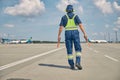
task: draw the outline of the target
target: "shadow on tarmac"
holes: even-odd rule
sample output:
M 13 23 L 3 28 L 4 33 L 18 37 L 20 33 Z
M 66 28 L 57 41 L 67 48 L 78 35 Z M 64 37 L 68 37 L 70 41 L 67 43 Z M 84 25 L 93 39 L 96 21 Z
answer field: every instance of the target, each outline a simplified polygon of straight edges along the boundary
M 60 68 L 69 69 L 71 68 L 69 66 L 65 66 L 52 64 L 48 64 L 40 63 L 39 66 L 43 66 L 52 67 Z
M 11 78 L 6 80 L 30 80 L 32 79 L 28 79 L 18 78 Z

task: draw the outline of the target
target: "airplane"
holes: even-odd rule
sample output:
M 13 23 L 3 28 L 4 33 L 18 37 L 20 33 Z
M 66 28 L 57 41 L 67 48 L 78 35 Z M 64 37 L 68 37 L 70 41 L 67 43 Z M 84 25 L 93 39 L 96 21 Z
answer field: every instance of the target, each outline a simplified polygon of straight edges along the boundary
M 8 43 L 11 44 L 19 44 L 20 42 L 20 40 L 12 40 Z
M 91 43 L 107 43 L 107 41 L 105 40 L 89 40 L 91 39 L 87 40 Z
M 14 39 L 3 39 L 2 38 L 1 43 L 6 44 L 6 43 L 9 44 L 23 44 L 32 43 L 32 37 L 28 38 L 30 39 L 18 39 L 20 40 Z
M 22 39 L 20 41 L 21 44 L 30 43 L 32 43 L 32 38 L 31 36 L 28 40 Z
M 3 38 L 1 40 L 2 45 L 3 43 L 8 44 L 10 44 L 8 43 L 12 40 Z

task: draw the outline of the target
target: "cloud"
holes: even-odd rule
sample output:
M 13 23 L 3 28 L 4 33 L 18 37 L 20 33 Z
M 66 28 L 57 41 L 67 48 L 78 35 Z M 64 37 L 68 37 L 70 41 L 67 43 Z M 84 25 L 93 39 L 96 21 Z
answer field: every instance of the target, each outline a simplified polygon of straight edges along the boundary
M 34 22 L 36 20 L 32 18 L 28 18 L 27 20 L 31 22 Z
M 4 24 L 4 27 L 12 28 L 16 26 L 12 24 Z
M 45 11 L 45 7 L 43 2 L 40 0 L 20 0 L 19 4 L 14 5 L 16 6 L 10 7 L 5 8 L 4 13 L 14 16 L 18 16 L 16 15 L 21 16 L 35 16 L 40 14 L 44 12 Z
M 0 40 L 2 37 L 2 33 L 0 33 Z
M 116 24 L 120 26 L 120 18 L 119 16 L 116 22 Z
M 118 11 L 120 11 L 120 7 L 117 2 L 114 2 L 113 4 L 114 8 Z
M 95 5 L 103 12 L 101 13 L 108 14 L 113 13 L 112 6 L 113 5 L 109 2 L 106 1 L 108 0 L 93 0 Z
M 63 12 L 65 12 L 66 6 L 70 4 L 75 5 L 77 5 L 77 9 L 78 7 L 77 11 L 80 11 L 78 12 L 83 13 L 83 9 L 81 5 L 80 7 L 80 4 L 78 0 L 60 0 L 60 2 L 56 5 L 57 9 Z
M 120 7 L 119 2 L 114 2 L 113 5 L 114 10 L 115 8 L 115 12 L 117 12 L 119 17 L 120 15 Z
M 56 7 L 59 8 L 57 9 L 64 12 L 67 5 L 69 4 L 67 0 L 61 0 L 61 2 L 59 2 L 59 5 L 58 3 Z
M 103 32 L 98 33 L 103 36 L 106 34 Z
M 108 23 L 107 25 L 106 23 L 105 28 L 109 28 L 110 27 Z
M 14 36 L 16 35 L 12 35 L 7 33 L 0 33 L 0 38 L 9 38 L 7 37 L 12 38 L 16 37 Z
M 116 27 L 112 29 L 115 31 L 117 31 L 120 30 Z
M 99 34 L 95 32 L 91 34 L 93 35 L 91 36 L 97 36 Z
M 78 7 L 78 13 L 79 11 L 82 15 L 84 11 L 83 12 L 83 7 L 81 6 Z
M 9 35 L 5 33 L 0 33 L 0 38 L 7 37 Z
M 116 27 L 112 29 L 115 31 L 116 31 L 120 30 L 120 18 L 119 16 L 116 22 L 115 21 Z

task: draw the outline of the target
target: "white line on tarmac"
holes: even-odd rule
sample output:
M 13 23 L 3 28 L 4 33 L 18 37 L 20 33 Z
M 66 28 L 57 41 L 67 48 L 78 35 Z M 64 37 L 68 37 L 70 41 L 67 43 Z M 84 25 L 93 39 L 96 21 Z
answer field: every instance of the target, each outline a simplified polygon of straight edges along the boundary
M 94 49 L 90 48 L 88 49 L 92 50 Z
M 64 48 L 65 47 L 61 47 L 61 48 L 56 49 L 46 52 L 42 53 L 38 55 L 33 56 L 22 60 L 11 63 L 3 66 L 0 66 L 0 71 L 14 66 L 20 64 L 34 59 L 40 57 L 54 52 L 60 50 Z
M 99 53 L 99 51 L 95 50 L 94 51 L 95 53 Z
M 87 49 L 94 51 L 95 53 L 99 53 L 99 51 L 95 50 L 92 48 L 87 47 L 89 48 Z
M 105 57 L 110 59 L 116 62 L 118 62 L 118 60 L 114 58 L 107 55 L 104 55 Z

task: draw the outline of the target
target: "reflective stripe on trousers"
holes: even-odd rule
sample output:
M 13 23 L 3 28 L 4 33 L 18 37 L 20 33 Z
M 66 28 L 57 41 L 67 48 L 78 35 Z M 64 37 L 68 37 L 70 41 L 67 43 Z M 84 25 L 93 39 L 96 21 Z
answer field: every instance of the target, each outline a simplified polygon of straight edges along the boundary
M 68 56 L 68 62 L 70 66 L 74 66 L 74 62 L 73 58 L 74 58 L 73 54 L 68 54 L 67 58 Z M 80 64 L 81 60 L 81 54 L 82 56 L 81 52 L 76 52 L 76 63 L 79 64 Z
M 69 31 L 65 31 L 65 42 L 68 56 L 68 62 L 70 65 L 71 66 L 75 65 L 74 64 L 72 52 L 73 52 L 73 42 L 74 44 L 74 45 L 76 53 L 76 63 L 80 63 L 80 60 L 81 56 L 80 58 L 81 53 L 79 52 L 81 52 L 81 48 L 79 35 L 79 31 L 77 30 L 67 30 Z
M 75 57 L 71 54 L 67 54 L 69 55 L 67 56 L 69 60 L 71 60 Z M 76 52 L 76 57 L 80 57 L 82 55 L 81 52 Z
M 78 57 L 82 55 L 81 52 L 76 52 L 76 57 Z

